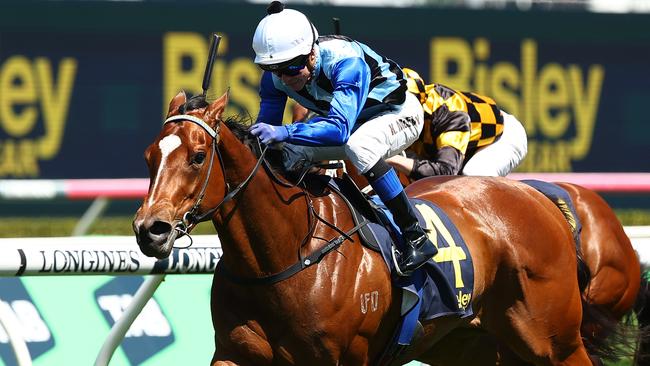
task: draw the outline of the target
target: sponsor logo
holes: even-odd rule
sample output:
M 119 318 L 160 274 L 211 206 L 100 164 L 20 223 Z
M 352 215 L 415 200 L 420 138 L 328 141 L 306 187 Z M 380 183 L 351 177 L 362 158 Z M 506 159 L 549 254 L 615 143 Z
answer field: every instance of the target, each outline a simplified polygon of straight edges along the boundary
M 600 64 L 584 64 L 579 55 L 573 59 L 565 55 L 562 62 L 539 62 L 548 59 L 548 53 L 558 55 L 548 47 L 540 47 L 535 39 L 523 39 L 520 43 L 520 59 L 515 63 L 509 55 L 491 51 L 493 47 L 489 39 L 477 38 L 471 41 L 456 37 L 435 37 L 430 40 L 431 80 L 458 90 L 475 92 L 493 98 L 498 106 L 516 117 L 524 126 L 529 137 L 527 157 L 519 167 L 519 171 L 571 171 L 573 163 L 586 158 L 591 148 L 605 76 L 605 66 Z
M 43 57 L 31 59 L 21 55 L 13 55 L 0 64 L 0 177 L 36 177 L 40 175 L 40 162 L 55 159 L 60 152 L 78 64 L 76 59 L 69 57 L 54 61 Z
M 50 329 L 38 310 L 31 297 L 22 283 L 19 278 L 2 278 L 0 281 L 0 291 L 1 301 L 5 304 L 0 304 L 0 306 L 7 306 L 14 314 L 30 353 L 32 359 L 35 359 L 55 346 L 55 342 Z M 17 365 L 14 353 L 9 343 L 9 339 L 7 334 L 3 327 L 0 327 L 0 357 L 6 366 L 13 366 Z
M 221 256 L 221 250 L 214 248 L 208 248 L 193 247 L 184 249 L 174 249 L 170 257 L 155 263 L 152 273 L 213 273 L 218 262 Z
M 153 297 L 151 298 L 128 330 L 124 339 L 120 345 L 132 365 L 139 365 L 160 351 L 174 342 L 174 335 L 170 324 L 162 309 Z M 117 277 L 95 291 L 95 298 L 98 306 L 109 326 L 113 326 L 116 320 L 120 318 L 131 302 L 136 291 L 144 281 L 142 277 Z
M 463 292 L 459 290 L 457 295 L 458 305 L 460 309 L 466 309 L 466 308 L 470 303 L 472 295 L 472 293 L 463 293 Z
M 139 259 L 140 253 L 135 250 L 117 250 L 113 251 L 95 250 L 61 250 L 45 251 L 41 250 L 42 262 L 42 266 L 39 272 L 49 272 L 53 273 L 74 272 L 82 273 L 93 272 L 136 272 L 139 268 L 140 264 Z

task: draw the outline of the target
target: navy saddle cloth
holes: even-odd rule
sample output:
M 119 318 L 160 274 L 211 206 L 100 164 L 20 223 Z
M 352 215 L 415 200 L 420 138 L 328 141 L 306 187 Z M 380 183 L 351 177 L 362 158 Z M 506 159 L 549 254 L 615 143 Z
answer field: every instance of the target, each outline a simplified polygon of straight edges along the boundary
M 472 259 L 466 244 L 456 227 L 444 212 L 431 202 L 417 199 L 411 199 L 421 225 L 427 230 L 430 240 L 438 247 L 438 254 L 409 277 L 396 276 L 392 250 L 394 241 L 398 241 L 397 248 L 402 248 L 401 235 L 390 213 L 377 196 L 370 197 L 370 202 L 358 189 L 350 179 L 326 178 L 329 188 L 342 196 L 356 215 L 358 220 L 366 219 L 370 221 L 361 234 L 365 245 L 375 250 L 380 251 L 392 275 L 393 284 L 402 289 L 402 321 L 396 337 L 397 345 L 409 345 L 418 322 L 448 315 L 454 315 L 465 318 L 473 315 L 471 306 L 474 278 Z
M 531 186 L 551 200 L 560 210 L 565 217 L 572 231 L 576 247 L 577 253 L 581 255 L 580 236 L 582 226 L 576 211 L 575 206 L 568 192 L 556 184 L 537 180 L 522 180 L 521 182 Z

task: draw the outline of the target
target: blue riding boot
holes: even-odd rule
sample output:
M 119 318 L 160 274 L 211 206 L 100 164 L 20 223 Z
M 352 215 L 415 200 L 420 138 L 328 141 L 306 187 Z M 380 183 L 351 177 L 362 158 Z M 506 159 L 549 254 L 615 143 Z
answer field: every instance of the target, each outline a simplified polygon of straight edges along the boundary
M 407 276 L 437 254 L 438 251 L 436 247 L 429 239 L 426 233 L 419 223 L 416 216 L 413 208 L 410 203 L 394 170 L 385 162 L 385 161 L 381 160 L 364 174 L 373 188 L 375 192 L 391 212 L 398 227 L 400 228 L 405 245 L 397 261 L 398 271 Z

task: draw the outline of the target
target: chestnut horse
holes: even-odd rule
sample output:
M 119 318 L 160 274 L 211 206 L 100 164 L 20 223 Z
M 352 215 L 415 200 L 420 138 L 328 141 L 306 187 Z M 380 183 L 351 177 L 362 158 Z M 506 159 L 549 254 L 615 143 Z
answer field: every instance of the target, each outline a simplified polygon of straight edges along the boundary
M 168 118 L 159 135 L 144 153 L 150 172 L 149 191 L 137 213 L 133 225 L 138 244 L 144 254 L 162 259 L 169 255 L 178 231 L 189 229 L 200 220 L 211 219 L 221 240 L 223 252 L 213 279 L 211 307 L 216 349 L 211 364 L 215 366 L 238 365 L 374 365 L 390 342 L 399 321 L 401 294 L 391 286 L 391 276 L 380 254 L 362 246 L 351 215 L 342 199 L 336 195 L 316 195 L 278 179 L 260 158 L 236 135 L 237 125 L 222 122 L 221 115 L 227 103 L 227 94 L 209 104 L 199 97 L 187 100 L 184 93 L 179 93 L 170 103 Z M 470 320 L 498 339 L 522 359 L 536 365 L 587 365 L 591 362 L 581 339 L 582 300 L 577 278 L 577 262 L 572 235 L 565 219 L 551 201 L 529 186 L 502 178 L 461 177 L 435 186 L 418 181 L 409 187 L 408 195 L 432 202 L 443 209 L 458 228 L 470 251 L 474 267 L 473 320 L 446 316 L 423 322 L 424 333 L 395 364 L 402 364 L 414 359 L 429 362 L 428 351 L 454 329 L 468 326 Z M 363 294 L 378 293 L 376 306 L 362 312 Z M 341 245 L 317 258 L 310 255 L 336 243 Z
M 646 302 L 647 294 L 640 290 L 641 277 L 641 268 L 638 257 L 614 212 L 602 198 L 594 192 L 578 185 L 567 183 L 556 183 L 568 192 L 575 205 L 578 216 L 582 224 L 581 243 L 582 256 L 591 272 L 592 278 L 583 291 L 583 298 L 586 303 L 588 312 L 584 314 L 581 328 L 583 339 L 594 358 L 608 359 L 613 361 L 631 355 L 635 341 L 647 337 L 648 329 L 633 331 L 620 322 L 626 317 L 632 314 L 638 301 Z M 429 352 L 431 365 L 453 365 L 464 364 L 477 366 L 484 365 L 520 365 L 525 364 L 489 334 L 478 326 L 455 330 Z M 434 186 L 453 177 L 437 177 L 426 181 Z M 640 320 L 639 327 L 649 325 Z M 648 356 L 637 353 L 637 359 Z
M 591 279 L 583 291 L 583 300 L 587 303 L 589 312 L 583 316 L 582 325 L 583 339 L 591 355 L 605 359 L 614 360 L 628 355 L 637 339 L 649 338 L 649 328 L 633 331 L 621 322 L 635 311 L 635 306 L 646 303 L 648 294 L 641 290 L 642 279 L 641 266 L 636 252 L 614 212 L 600 195 L 579 185 L 558 181 L 557 185 L 566 190 L 574 204 L 579 219 L 582 225 L 580 245 L 583 258 L 590 271 Z M 500 364 L 520 364 L 510 355 L 498 354 L 494 348 L 499 346 L 490 336 L 478 327 L 456 330 L 434 348 L 432 354 L 436 361 L 433 365 L 455 365 L 459 364 L 484 365 L 494 365 L 498 360 Z M 347 160 L 344 167 L 359 186 L 364 186 L 364 179 Z M 438 176 L 428 178 L 422 182 L 434 186 L 460 176 Z M 415 182 L 400 172 L 399 177 L 405 186 Z M 640 349 L 636 357 L 650 358 L 645 349 Z M 650 325 L 650 321 L 639 319 L 639 328 Z M 512 359 L 505 361 L 504 356 Z

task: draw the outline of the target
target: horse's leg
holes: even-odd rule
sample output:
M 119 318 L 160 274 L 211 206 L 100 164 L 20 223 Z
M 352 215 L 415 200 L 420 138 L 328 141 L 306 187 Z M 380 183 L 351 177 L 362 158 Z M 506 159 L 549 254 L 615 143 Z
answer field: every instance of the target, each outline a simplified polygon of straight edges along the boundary
M 591 281 L 585 292 L 589 303 L 604 307 L 614 317 L 619 321 L 634 305 L 641 277 L 640 268 L 636 254 L 622 226 L 613 211 L 599 195 L 582 187 L 566 183 L 559 183 L 570 195 L 574 203 L 582 225 L 581 244 L 583 256 L 591 271 L 592 275 Z
M 533 277 L 523 268 L 518 275 L 518 281 L 510 281 L 503 279 L 495 281 L 503 286 L 492 290 L 500 294 L 493 294 L 490 302 L 485 304 L 486 308 L 482 320 L 482 325 L 506 344 L 522 359 L 537 365 L 568 365 L 583 366 L 592 364 L 584 346 L 580 335 L 581 311 L 581 299 L 577 286 L 567 286 L 566 275 L 552 267 L 538 272 Z M 503 273 L 497 276 L 512 276 Z M 549 294 L 553 294 L 553 298 L 549 300 Z
M 215 350 L 214 354 L 210 363 L 211 366 L 239 366 L 240 364 L 234 362 L 226 359 L 226 356 L 224 355 L 223 348 L 217 348 L 219 349 Z
M 239 298 L 239 294 L 224 284 L 223 280 L 217 276 L 213 276 L 211 292 L 211 313 L 214 332 L 214 341 L 215 351 L 211 362 L 212 366 L 258 365 L 262 366 L 271 365 L 273 358 L 273 350 L 265 336 L 262 328 L 259 323 L 241 314 L 248 305 L 244 300 L 236 310 L 228 310 L 229 301 L 234 302 Z
M 269 344 L 261 342 L 253 337 L 245 337 L 248 339 L 238 339 L 242 343 L 236 342 L 231 344 L 234 346 L 230 346 L 232 339 L 228 339 L 229 345 L 227 346 L 222 342 L 215 340 L 216 348 L 210 364 L 212 366 L 228 366 L 251 365 L 270 365 L 272 361 L 272 357 L 270 349 L 267 350 Z M 249 345 L 249 349 L 244 348 Z
M 461 365 L 484 366 L 494 366 L 498 362 L 494 337 L 482 329 L 476 328 L 457 328 L 446 335 L 431 348 L 418 357 L 418 360 L 430 365 L 437 366 L 452 366 Z
M 229 361 L 214 361 L 216 362 L 212 363 L 212 366 L 239 366 L 239 365 L 233 362 Z
M 232 352 L 228 352 L 225 346 L 218 346 L 214 353 L 212 359 L 210 363 L 211 366 L 234 366 L 247 365 L 251 363 L 244 360 L 246 359 L 232 356 Z M 215 342 L 217 341 L 215 338 Z

